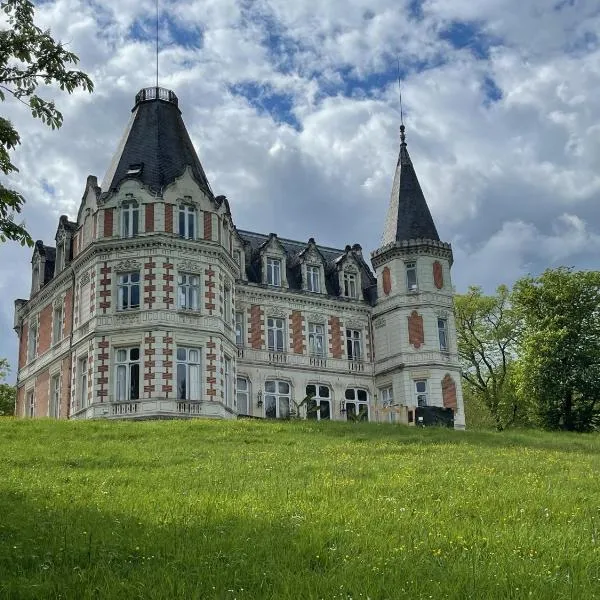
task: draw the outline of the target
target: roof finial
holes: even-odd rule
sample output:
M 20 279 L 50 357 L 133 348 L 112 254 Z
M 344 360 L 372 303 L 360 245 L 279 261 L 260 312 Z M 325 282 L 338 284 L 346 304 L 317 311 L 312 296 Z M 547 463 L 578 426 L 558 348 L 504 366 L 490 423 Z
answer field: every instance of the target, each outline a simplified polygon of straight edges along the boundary
M 156 0 L 156 87 L 158 90 L 159 84 L 159 0 Z
M 405 139 L 405 127 L 403 119 L 403 107 L 402 100 L 401 83 L 401 79 L 400 60 L 397 56 L 397 69 L 398 81 L 399 101 L 401 122 L 400 129 L 400 136 L 401 142 L 404 146 L 406 144 Z

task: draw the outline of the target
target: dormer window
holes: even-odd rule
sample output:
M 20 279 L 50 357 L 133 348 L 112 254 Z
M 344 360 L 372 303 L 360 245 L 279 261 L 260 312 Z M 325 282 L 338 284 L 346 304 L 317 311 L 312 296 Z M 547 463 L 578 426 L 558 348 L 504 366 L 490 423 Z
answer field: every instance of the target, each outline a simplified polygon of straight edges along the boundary
M 137 203 L 132 201 L 122 205 L 122 237 L 127 238 L 137 236 L 139 228 L 139 207 Z
M 307 266 L 307 290 L 311 292 L 319 293 L 321 292 L 320 277 L 320 267 L 311 265 Z
M 40 276 L 40 271 L 39 262 L 36 262 L 33 267 L 32 276 L 32 295 L 36 293 L 38 290 L 40 286 L 39 280 Z
M 417 291 L 418 287 L 417 274 L 417 269 L 416 262 L 406 262 L 406 277 L 407 289 L 410 293 L 410 291 Z
M 135 175 L 139 175 L 142 171 L 143 164 L 139 163 L 137 164 L 131 164 L 128 169 L 126 174 L 131 176 Z
M 281 260 L 279 259 L 267 257 L 267 284 L 279 287 L 281 286 Z
M 186 239 L 196 239 L 196 212 L 193 206 L 183 204 L 179 208 L 179 237 Z
M 345 297 L 355 299 L 359 296 L 358 295 L 357 274 L 353 272 L 344 272 L 343 283 L 344 288 L 343 291 Z

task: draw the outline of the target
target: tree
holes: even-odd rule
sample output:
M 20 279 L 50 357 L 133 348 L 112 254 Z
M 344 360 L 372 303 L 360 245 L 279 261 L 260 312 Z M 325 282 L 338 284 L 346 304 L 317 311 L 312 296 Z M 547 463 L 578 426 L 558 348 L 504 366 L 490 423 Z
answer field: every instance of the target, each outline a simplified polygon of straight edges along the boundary
M 5 383 L 3 383 L 10 370 L 8 362 L 6 359 L 0 359 L 0 416 L 10 416 L 14 415 L 16 396 L 16 388 Z
M 522 319 L 524 327 L 519 343 L 518 384 L 519 394 L 527 404 L 536 422 L 546 428 L 585 431 L 597 428 L 600 424 L 600 272 L 575 272 L 570 268 L 547 269 L 538 278 L 524 277 L 514 285 L 513 302 Z
M 466 397 L 470 397 L 487 407 L 498 430 L 502 430 L 518 418 L 518 409 L 511 383 L 511 364 L 514 359 L 518 320 L 509 302 L 510 293 L 506 286 L 499 286 L 495 296 L 485 296 L 480 287 L 470 287 L 467 294 L 455 296 L 454 305 L 457 334 L 458 350 L 462 368 L 462 375 L 466 383 Z
M 43 31 L 33 23 L 34 7 L 30 0 L 1 0 L 0 7 L 5 14 L 9 27 L 0 31 L 0 100 L 4 101 L 8 95 L 28 106 L 34 118 L 38 118 L 46 125 L 54 129 L 62 127 L 63 117 L 52 101 L 44 100 L 36 92 L 39 85 L 55 85 L 70 94 L 79 87 L 91 93 L 94 84 L 85 73 L 67 68 L 78 63 L 78 57 L 52 38 L 49 31 Z M 23 224 L 15 223 L 15 216 L 20 213 L 25 201 L 24 197 L 16 191 L 6 188 L 0 181 L 0 241 L 15 240 L 33 247 L 33 241 Z M 19 134 L 8 120 L 0 116 L 0 171 L 6 175 L 19 170 L 11 161 L 10 153 L 20 142 Z

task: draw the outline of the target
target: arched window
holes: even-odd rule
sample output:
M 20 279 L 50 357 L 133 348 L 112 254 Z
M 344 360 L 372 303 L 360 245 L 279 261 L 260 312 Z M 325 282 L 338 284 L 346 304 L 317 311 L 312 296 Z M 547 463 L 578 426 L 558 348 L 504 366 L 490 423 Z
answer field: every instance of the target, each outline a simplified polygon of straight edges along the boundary
M 359 388 L 348 388 L 345 393 L 345 408 L 347 420 L 352 420 L 369 421 L 369 406 L 368 402 L 369 398 L 366 390 Z
M 331 420 L 331 391 L 328 386 L 315 384 L 309 384 L 306 388 L 306 396 L 309 398 L 307 402 L 307 419 L 320 420 Z
M 290 416 L 290 411 L 291 391 L 290 384 L 284 381 L 265 381 L 265 417 L 268 418 L 288 419 Z

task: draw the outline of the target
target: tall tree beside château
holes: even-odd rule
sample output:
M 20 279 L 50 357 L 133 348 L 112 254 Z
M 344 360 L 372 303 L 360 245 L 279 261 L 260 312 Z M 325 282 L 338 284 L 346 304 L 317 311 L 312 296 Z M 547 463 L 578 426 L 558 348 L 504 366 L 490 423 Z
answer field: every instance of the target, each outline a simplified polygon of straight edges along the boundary
M 53 85 L 70 94 L 78 88 L 92 92 L 93 84 L 89 77 L 81 71 L 68 69 L 70 65 L 77 65 L 79 58 L 53 39 L 49 31 L 44 31 L 34 24 L 34 5 L 27 0 L 3 0 L 0 4 L 8 26 L 0 31 L 0 100 L 11 98 L 26 105 L 34 118 L 38 118 L 54 130 L 62 125 L 63 117 L 52 100 L 45 100 L 36 93 L 39 85 Z M 26 199 L 18 192 L 8 188 L 0 181 L 0 241 L 15 240 L 32 247 L 33 241 L 23 224 L 15 223 L 15 218 L 21 211 Z M 20 136 L 9 120 L 0 115 L 0 171 L 5 175 L 19 171 L 12 162 L 10 154 L 20 142 Z
M 540 277 L 524 277 L 514 285 L 512 301 L 524 325 L 519 345 L 518 382 L 519 395 L 528 405 L 531 415 L 539 425 L 549 429 L 562 429 L 574 431 L 588 431 L 600 426 L 600 271 L 585 272 L 564 268 L 546 270 Z

